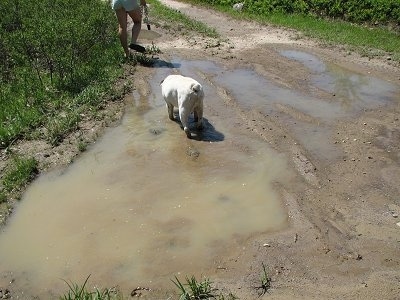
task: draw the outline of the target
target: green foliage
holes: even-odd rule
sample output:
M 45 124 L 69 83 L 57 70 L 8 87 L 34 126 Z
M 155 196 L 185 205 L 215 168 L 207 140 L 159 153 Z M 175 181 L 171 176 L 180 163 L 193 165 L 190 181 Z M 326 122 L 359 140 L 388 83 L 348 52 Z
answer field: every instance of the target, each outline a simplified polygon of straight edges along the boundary
M 116 69 L 119 65 L 119 52 L 121 48 L 116 34 L 117 24 L 114 13 L 107 1 L 95 0 L 82 1 L 74 0 L 43 0 L 39 1 L 17 0 L 2 0 L 0 11 L 0 62 L 2 66 L 0 70 L 0 148 L 4 148 L 18 138 L 28 136 L 31 131 L 42 126 L 47 127 L 47 121 L 57 117 L 60 110 L 76 110 L 83 102 L 73 100 L 99 81 L 110 82 L 116 75 Z M 101 99 L 101 93 L 92 98 Z M 85 103 L 85 105 L 98 105 L 98 103 Z
M 260 285 L 255 288 L 259 290 L 259 295 L 261 296 L 270 291 L 271 285 L 272 280 L 270 276 L 269 276 L 265 265 L 262 262 L 262 270 L 263 268 L 260 278 Z
M 178 29 L 184 32 L 184 30 L 197 32 L 201 34 L 206 37 L 210 37 L 215 38 L 219 37 L 219 36 L 215 29 L 209 27 L 203 23 L 189 18 L 177 10 L 172 9 L 162 4 L 158 1 L 151 1 L 151 15 L 157 19 L 165 22 L 164 27 L 169 28 L 173 27 Z
M 75 112 L 73 111 L 65 115 L 61 115 L 57 118 L 50 119 L 47 123 L 47 130 L 45 135 L 46 139 L 51 145 L 55 146 L 59 145 L 67 134 L 77 129 L 79 120 L 80 120 L 80 116 Z
M 90 274 L 86 279 L 84 283 L 80 285 L 72 283 L 69 283 L 65 281 L 69 288 L 68 292 L 60 297 L 60 300 L 101 300 L 122 299 L 122 294 L 121 294 L 118 289 L 114 288 L 110 289 L 105 289 L 102 291 L 95 289 L 95 291 L 91 292 L 87 290 L 86 286 L 90 276 Z
M 351 3 L 355 4 L 355 0 L 348 1 L 316 0 L 303 1 L 297 0 L 292 1 L 270 0 L 260 1 L 262 0 L 246 1 L 243 9 L 239 14 L 232 9 L 233 4 L 239 2 L 239 0 L 184 0 L 191 3 L 211 5 L 215 8 L 229 13 L 235 17 L 253 20 L 263 23 L 273 24 L 295 29 L 301 32 L 308 37 L 317 38 L 326 43 L 346 45 L 352 50 L 369 57 L 379 56 L 389 52 L 392 61 L 400 61 L 400 22 L 395 23 L 389 22 L 389 19 L 384 19 L 383 24 L 391 23 L 389 28 L 381 26 L 368 26 L 354 24 L 338 18 L 342 14 L 344 19 L 349 19 L 346 13 L 346 7 L 349 8 Z M 391 9 L 391 15 L 395 15 L 398 21 L 400 13 L 398 9 L 400 5 L 400 1 L 384 0 L 376 0 L 374 5 L 381 4 L 379 11 L 384 13 L 375 13 L 374 18 L 381 14 L 382 16 Z M 363 12 L 354 8 L 354 15 L 361 16 Z M 293 12 L 289 16 L 288 11 Z M 273 7 L 277 7 L 276 11 Z
M 176 286 L 179 290 L 180 294 L 180 300 L 190 300 L 195 299 L 195 300 L 215 298 L 217 296 L 213 293 L 217 290 L 214 288 L 212 288 L 210 280 L 206 278 L 202 281 L 198 282 L 196 278 L 193 276 L 190 278 L 186 277 L 186 284 L 182 284 L 175 275 L 175 282 L 173 279 L 172 281 Z
M 81 152 L 83 152 L 87 150 L 88 144 L 87 142 L 80 140 L 78 143 L 78 150 Z
M 186 283 L 182 283 L 175 275 L 175 280 L 172 281 L 179 291 L 180 297 L 179 295 L 179 300 L 197 300 L 206 299 L 229 300 L 234 300 L 239 299 L 231 293 L 225 295 L 220 292 L 217 295 L 218 289 L 213 287 L 211 282 L 208 278 L 204 278 L 204 280 L 199 282 L 194 276 L 186 277 Z
M 216 6 L 232 6 L 236 3 L 241 2 L 245 2 L 245 10 L 251 13 L 257 14 L 280 13 L 291 14 L 293 13 L 341 19 L 347 21 L 358 23 L 373 23 L 378 22 L 384 24 L 393 23 L 400 27 L 400 1 L 396 0 L 258 0 L 250 1 L 228 0 L 197 0 L 195 1 Z
M 22 188 L 28 183 L 36 176 L 37 172 L 37 161 L 33 158 L 21 158 L 15 157 L 12 162 L 12 163 L 7 169 L 3 178 L 2 182 L 4 189 L 3 195 L 2 197 L 4 202 L 5 199 L 5 194 L 4 192 L 8 193 Z

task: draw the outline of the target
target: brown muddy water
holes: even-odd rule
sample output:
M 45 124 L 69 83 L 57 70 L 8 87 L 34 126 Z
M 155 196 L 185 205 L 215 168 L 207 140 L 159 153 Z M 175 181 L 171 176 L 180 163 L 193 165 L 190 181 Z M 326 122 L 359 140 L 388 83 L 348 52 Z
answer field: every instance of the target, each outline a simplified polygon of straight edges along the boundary
M 231 70 L 210 62 L 200 61 L 185 61 L 175 58 L 169 68 L 159 65 L 150 83 L 151 94 L 145 96 L 136 91 L 129 96 L 125 115 L 120 125 L 107 131 L 100 139 L 65 170 L 51 172 L 40 177 L 30 186 L 0 237 L 0 286 L 9 287 L 20 297 L 40 296 L 45 299 L 68 289 L 64 281 L 81 283 L 90 275 L 90 286 L 107 287 L 118 285 L 126 295 L 137 286 L 174 288 L 170 280 L 175 276 L 206 275 L 216 268 L 223 257 L 231 256 L 246 247 L 244 240 L 254 234 L 280 230 L 287 226 L 288 214 L 275 187 L 277 183 L 284 185 L 292 181 L 294 176 L 285 156 L 270 149 L 259 137 L 242 125 L 243 121 L 232 107 L 227 106 L 215 86 L 227 89 L 242 109 L 255 109 L 268 114 L 280 114 L 298 140 L 312 152 L 332 159 L 339 151 L 326 143 L 333 121 L 347 117 L 366 107 L 375 108 L 395 99 L 398 89 L 391 84 L 348 72 L 338 68 L 332 69 L 313 56 L 302 52 L 286 51 L 282 55 L 302 62 L 314 72 L 313 85 L 330 93 L 339 93 L 338 102 L 324 101 L 316 97 L 283 88 L 247 69 Z M 205 91 L 205 130 L 189 141 L 177 122 L 169 121 L 158 83 L 166 76 L 175 72 L 196 78 L 203 83 Z M 293 115 L 286 114 L 282 107 L 306 114 L 319 122 L 293 121 Z

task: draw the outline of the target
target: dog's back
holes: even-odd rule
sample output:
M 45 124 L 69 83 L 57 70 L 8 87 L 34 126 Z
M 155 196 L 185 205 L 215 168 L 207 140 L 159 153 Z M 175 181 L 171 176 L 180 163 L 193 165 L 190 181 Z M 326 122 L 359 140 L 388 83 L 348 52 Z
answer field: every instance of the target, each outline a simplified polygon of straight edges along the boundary
M 169 75 L 160 83 L 162 90 L 162 94 L 167 105 L 170 119 L 173 119 L 173 107 L 178 107 L 180 118 L 186 134 L 190 137 L 190 132 L 188 128 L 188 119 L 190 114 L 194 112 L 198 128 L 202 127 L 203 102 L 204 92 L 201 84 L 192 78 L 179 75 Z

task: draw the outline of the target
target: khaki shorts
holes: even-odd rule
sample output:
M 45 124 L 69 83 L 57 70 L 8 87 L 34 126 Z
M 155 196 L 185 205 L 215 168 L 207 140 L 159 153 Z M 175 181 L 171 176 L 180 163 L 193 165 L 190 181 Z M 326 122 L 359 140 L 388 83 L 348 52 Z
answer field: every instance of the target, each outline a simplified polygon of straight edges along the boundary
M 115 10 L 122 8 L 123 8 L 127 11 L 131 11 L 136 9 L 139 8 L 139 4 L 138 0 L 112 0 L 112 8 Z

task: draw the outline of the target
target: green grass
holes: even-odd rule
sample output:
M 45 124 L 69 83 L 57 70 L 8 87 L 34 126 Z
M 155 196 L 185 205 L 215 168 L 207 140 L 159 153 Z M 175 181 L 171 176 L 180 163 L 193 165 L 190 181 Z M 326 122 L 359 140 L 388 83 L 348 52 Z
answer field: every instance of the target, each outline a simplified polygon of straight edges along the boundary
M 162 4 L 156 0 L 152 0 L 148 2 L 151 3 L 151 8 L 150 13 L 152 18 L 156 19 L 160 24 L 158 24 L 167 29 L 172 28 L 175 30 L 181 31 L 183 33 L 187 33 L 192 31 L 200 34 L 204 36 L 204 37 L 217 38 L 220 36 L 215 29 L 208 26 L 201 22 L 192 19 L 183 14 L 177 10 L 172 9 Z
M 234 300 L 239 299 L 231 293 L 225 296 L 222 292 L 217 293 L 219 289 L 213 287 L 212 283 L 209 278 L 205 278 L 201 281 L 198 281 L 195 276 L 187 277 L 185 279 L 185 283 L 182 283 L 175 275 L 175 280 L 171 280 L 178 289 L 179 295 L 179 300 L 199 300 L 206 299 L 229 300 Z
M 9 193 L 15 192 L 20 190 L 24 187 L 36 176 L 38 163 L 34 158 L 26 158 L 14 157 L 11 163 L 7 168 L 2 180 L 3 188 L 0 192 L 0 203 L 5 201 Z
M 271 14 L 270 16 L 260 17 L 256 18 L 263 23 L 270 23 L 281 26 L 292 28 L 301 31 L 305 36 L 318 39 L 336 45 L 347 45 L 352 46 L 355 50 L 360 52 L 368 48 L 372 50 L 376 49 L 385 52 L 391 53 L 396 61 L 400 61 L 400 34 L 383 28 L 373 28 L 357 25 L 342 21 L 336 21 L 316 18 L 311 16 L 295 15 Z
M 93 291 L 88 291 L 86 287 L 90 276 L 90 274 L 86 279 L 82 285 L 80 285 L 73 283 L 69 283 L 65 281 L 69 288 L 69 289 L 64 295 L 60 296 L 59 300 L 105 300 L 124 299 L 121 293 L 118 289 L 114 288 L 109 289 L 105 289 L 101 291 L 98 288 Z
M 182 283 L 175 275 L 175 280 L 171 280 L 178 289 L 179 296 L 179 300 L 204 300 L 208 299 L 225 300 L 237 300 L 238 298 L 231 293 L 225 295 L 222 293 L 217 293 L 218 289 L 212 286 L 211 280 L 205 277 L 202 281 L 198 281 L 195 276 L 187 277 L 185 283 Z M 101 300 L 124 299 L 122 293 L 117 288 L 105 289 L 101 291 L 97 288 L 92 291 L 87 290 L 87 286 L 90 275 L 86 279 L 83 284 L 70 283 L 65 281 L 68 286 L 69 290 L 59 297 L 60 300 Z M 137 288 L 136 290 L 142 288 Z
M 262 272 L 260 276 L 260 285 L 255 287 L 258 290 L 259 296 L 263 296 L 264 294 L 268 293 L 271 288 L 272 279 L 271 278 L 269 275 L 265 265 L 262 262 Z
M 75 0 L 62 0 L 22 1 L 2 0 L 2 17 L 0 21 L 0 62 L 3 66 L 0 70 L 0 148 L 6 148 L 19 139 L 37 138 L 45 132 L 44 137 L 53 145 L 60 143 L 67 134 L 75 129 L 80 119 L 80 112 L 101 109 L 109 88 L 122 73 L 123 52 L 117 36 L 117 23 L 114 13 L 107 2 L 96 0 L 90 0 L 82 2 Z
M 172 281 L 178 289 L 180 293 L 179 300 L 186 300 L 197 299 L 195 300 L 215 298 L 216 297 L 215 293 L 216 289 L 212 288 L 210 280 L 207 278 L 200 282 L 193 276 L 190 278 L 186 277 L 186 284 L 181 283 L 179 279 L 175 275 L 175 282 L 173 279 Z
M 277 12 L 265 13 L 254 13 L 250 12 L 245 9 L 241 12 L 234 11 L 230 5 L 207 5 L 204 0 L 180 0 L 180 1 L 204 6 L 218 10 L 238 19 L 256 21 L 262 24 L 270 24 L 287 28 L 295 29 L 305 36 L 319 40 L 324 43 L 334 45 L 347 45 L 349 49 L 370 57 L 389 54 L 394 61 L 400 62 L 400 33 L 385 27 L 376 27 L 353 24 L 345 21 L 322 18 L 310 15 L 298 14 L 286 14 Z

